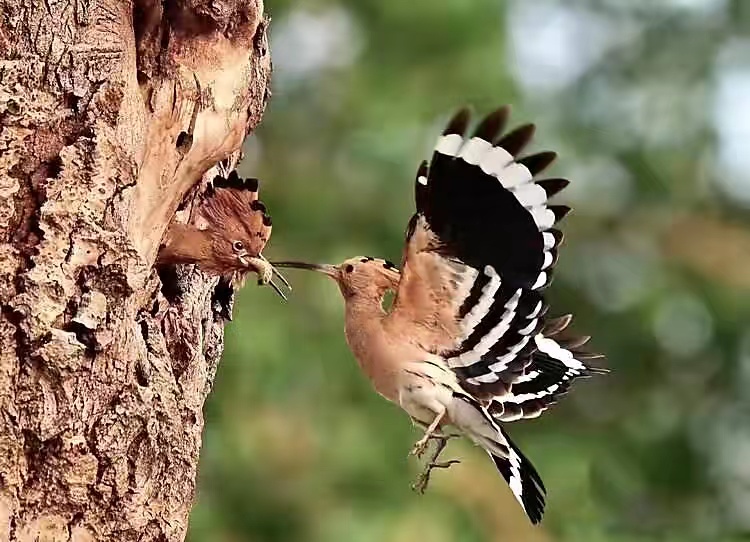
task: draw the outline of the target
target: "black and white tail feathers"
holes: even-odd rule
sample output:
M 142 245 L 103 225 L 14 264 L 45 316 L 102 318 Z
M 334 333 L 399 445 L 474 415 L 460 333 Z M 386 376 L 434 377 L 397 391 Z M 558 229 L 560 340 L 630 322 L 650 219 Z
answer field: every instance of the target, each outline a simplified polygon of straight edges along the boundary
M 454 393 L 453 401 L 448 410 L 452 422 L 476 444 L 480 446 L 489 454 L 498 470 L 509 486 L 511 491 L 533 524 L 539 523 L 544 511 L 546 490 L 540 476 L 530 461 L 526 458 L 504 430 L 494 421 L 487 411 L 476 399 L 464 394 Z
M 507 456 L 500 456 L 489 453 L 496 467 L 508 484 L 512 492 L 533 524 L 538 524 L 541 520 L 544 512 L 546 501 L 546 489 L 540 476 L 533 465 L 525 456 L 505 432 L 500 428 L 501 433 L 509 446 L 509 452 Z

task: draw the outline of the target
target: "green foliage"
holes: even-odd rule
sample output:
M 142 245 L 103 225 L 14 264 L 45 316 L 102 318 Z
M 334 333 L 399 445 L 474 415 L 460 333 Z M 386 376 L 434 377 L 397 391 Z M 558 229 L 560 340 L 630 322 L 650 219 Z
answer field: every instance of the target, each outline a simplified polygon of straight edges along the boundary
M 543 527 L 532 529 L 482 452 L 463 443 L 448 449 L 465 462 L 436 476 L 433 488 L 422 498 L 408 489 L 418 465 L 405 456 L 417 435 L 406 416 L 371 390 L 344 343 L 342 304 L 334 284 L 322 276 L 290 271 L 294 289 L 289 303 L 281 304 L 269 289 L 244 288 L 227 335 L 227 347 L 205 413 L 206 425 L 197 502 L 191 521 L 190 541 L 328 542 L 550 540 L 601 542 L 740 540 L 750 529 L 750 474 L 745 463 L 750 435 L 750 404 L 744 391 L 750 383 L 750 344 L 747 270 L 750 266 L 750 234 L 746 230 L 750 164 L 737 155 L 736 139 L 749 134 L 731 123 L 748 117 L 741 107 L 724 114 L 728 101 L 750 104 L 750 10 L 745 0 L 576 1 L 412 0 L 321 0 L 303 3 L 278 0 L 265 6 L 273 17 L 274 95 L 261 128 L 249 141 L 241 173 L 261 178 L 261 194 L 275 220 L 267 258 L 335 262 L 360 253 L 400 261 L 403 232 L 412 209 L 412 177 L 450 113 L 468 103 L 480 114 L 507 102 L 514 106 L 513 122 L 537 122 L 535 150 L 556 149 L 561 157 L 550 174 L 572 179 L 561 199 L 575 208 L 562 225 L 567 238 L 550 295 L 553 315 L 574 312 L 576 330 L 593 336 L 593 348 L 606 353 L 613 374 L 578 384 L 572 394 L 538 420 L 515 424 L 509 429 L 545 478 L 550 498 Z

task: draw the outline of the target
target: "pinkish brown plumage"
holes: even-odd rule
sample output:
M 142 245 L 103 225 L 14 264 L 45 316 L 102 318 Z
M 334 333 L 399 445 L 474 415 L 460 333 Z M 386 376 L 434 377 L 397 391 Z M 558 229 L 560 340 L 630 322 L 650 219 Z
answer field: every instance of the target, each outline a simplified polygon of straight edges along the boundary
M 195 264 L 204 271 L 212 274 L 232 277 L 242 282 L 248 272 L 258 273 L 259 284 L 270 284 L 281 297 L 286 298 L 278 285 L 273 282 L 273 276 L 277 275 L 284 285 L 288 287 L 288 283 L 261 254 L 271 234 L 272 222 L 265 205 L 258 199 L 259 181 L 253 178 L 241 179 L 235 170 L 226 177 L 217 176 L 206 191 L 190 224 L 172 223 L 160 248 L 156 264 Z
M 411 452 L 421 456 L 431 439 L 439 442 L 415 487 L 425 489 L 431 469 L 448 467 L 452 462 L 436 462 L 450 436 L 443 433 L 444 426 L 451 426 L 487 452 L 533 524 L 541 521 L 546 491 L 538 472 L 507 434 L 504 423 L 538 416 L 568 390 L 575 379 L 605 372 L 584 363 L 592 356 L 579 349 L 588 338 L 565 340 L 557 336 L 570 322 L 570 318 L 547 319 L 548 306 L 541 292 L 549 285 L 562 235 L 554 226 L 570 209 L 547 201 L 569 183 L 562 179 L 534 179 L 553 161 L 555 153 L 545 152 L 519 157 L 534 132 L 532 124 L 504 133 L 509 108 L 501 108 L 486 117 L 468 138 L 469 111 L 459 111 L 439 138 L 430 164 L 423 162 L 415 179 L 416 211 L 409 223 L 400 272 L 388 261 L 371 258 L 352 258 L 337 265 L 319 265 L 300 262 L 276 262 L 278 266 L 305 268 L 322 272 L 335 280 L 345 300 L 345 336 L 361 368 L 379 393 L 405 410 L 415 423 L 427 428 Z M 389 288 L 397 293 L 390 311 L 382 309 L 383 296 Z

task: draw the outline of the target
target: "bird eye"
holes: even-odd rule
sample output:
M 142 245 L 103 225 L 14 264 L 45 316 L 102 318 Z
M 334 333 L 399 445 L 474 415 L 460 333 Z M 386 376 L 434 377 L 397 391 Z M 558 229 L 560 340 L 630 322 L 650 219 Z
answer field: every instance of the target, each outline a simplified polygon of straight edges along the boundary
M 233 249 L 238 252 L 243 250 L 244 248 L 244 244 L 240 241 L 234 241 L 232 247 L 233 245 Z
M 345 272 L 347 273 L 351 273 L 354 269 L 354 266 L 350 264 L 348 264 L 345 268 Z

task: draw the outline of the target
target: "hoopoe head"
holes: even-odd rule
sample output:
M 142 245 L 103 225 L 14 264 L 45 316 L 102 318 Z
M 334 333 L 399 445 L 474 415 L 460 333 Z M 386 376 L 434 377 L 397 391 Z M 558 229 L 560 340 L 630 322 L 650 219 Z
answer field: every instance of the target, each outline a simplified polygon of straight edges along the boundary
M 335 280 L 344 298 L 349 299 L 361 297 L 381 298 L 387 290 L 396 290 L 400 277 L 399 269 L 391 262 L 387 260 L 361 256 L 348 259 L 337 265 L 288 261 L 282 262 L 273 262 L 273 266 L 280 267 L 306 269 L 320 272 Z
M 194 214 L 193 224 L 172 224 L 160 249 L 157 262 L 163 264 L 194 263 L 206 272 L 231 278 L 241 283 L 250 271 L 258 274 L 260 284 L 270 284 L 281 297 L 286 297 L 271 277 L 275 274 L 288 289 L 288 282 L 276 272 L 268 261 L 261 254 L 271 234 L 272 222 L 265 205 L 258 199 L 259 181 L 253 178 L 241 179 L 236 171 L 232 171 L 225 177 L 217 175 L 204 194 Z
M 258 179 L 241 179 L 234 170 L 227 178 L 216 177 L 200 210 L 200 217 L 195 225 L 210 238 L 210 242 L 205 246 L 204 253 L 200 254 L 202 267 L 211 268 L 222 273 L 255 270 L 251 260 L 260 254 L 270 236 L 272 223 L 265 206 L 258 198 Z

